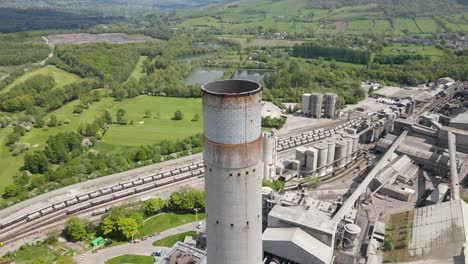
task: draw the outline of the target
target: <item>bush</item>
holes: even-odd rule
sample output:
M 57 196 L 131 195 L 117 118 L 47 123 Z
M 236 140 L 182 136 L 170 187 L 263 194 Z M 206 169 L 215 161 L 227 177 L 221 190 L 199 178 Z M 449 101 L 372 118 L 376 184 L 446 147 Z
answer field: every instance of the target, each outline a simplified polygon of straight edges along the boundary
M 184 116 L 181 110 L 177 110 L 174 114 L 173 118 L 171 119 L 174 120 L 181 120 L 185 117 Z

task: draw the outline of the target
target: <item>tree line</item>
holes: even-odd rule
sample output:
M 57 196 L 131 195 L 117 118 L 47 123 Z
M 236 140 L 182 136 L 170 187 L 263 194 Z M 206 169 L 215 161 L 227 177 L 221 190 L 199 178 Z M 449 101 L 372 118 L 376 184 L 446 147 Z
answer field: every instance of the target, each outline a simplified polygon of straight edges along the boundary
M 47 58 L 50 50 L 45 43 L 27 42 L 0 42 L 0 65 L 19 65 L 41 61 Z
M 337 61 L 347 62 L 359 64 L 367 64 L 372 54 L 367 50 L 360 49 L 356 48 L 352 48 L 329 46 L 325 46 L 311 42 L 307 42 L 309 43 L 297 44 L 292 48 L 292 55 L 297 57 L 312 58 L 319 58 L 321 57 L 328 60 L 332 60 L 333 59 Z
M 180 190 L 172 193 L 168 199 L 154 198 L 133 206 L 120 206 L 110 208 L 108 213 L 102 217 L 101 221 L 98 226 L 94 226 L 90 221 L 76 217 L 71 217 L 66 223 L 64 232 L 68 239 L 72 241 L 78 241 L 85 240 L 91 234 L 102 235 L 118 241 L 127 241 L 138 234 L 139 229 L 143 228 L 143 223 L 145 218 L 164 212 L 193 213 L 194 208 L 201 212 L 205 211 L 205 192 L 192 188 L 181 188 Z

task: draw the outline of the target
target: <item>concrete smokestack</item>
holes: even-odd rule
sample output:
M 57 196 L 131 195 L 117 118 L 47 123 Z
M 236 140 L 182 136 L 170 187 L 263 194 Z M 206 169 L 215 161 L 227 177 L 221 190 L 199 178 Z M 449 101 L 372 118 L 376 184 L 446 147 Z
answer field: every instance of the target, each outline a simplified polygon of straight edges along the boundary
M 206 204 L 207 218 L 206 223 L 207 231 L 207 264 L 260 264 L 262 260 L 262 219 L 261 215 L 262 147 L 261 122 L 261 109 L 262 89 L 261 85 L 255 82 L 240 80 L 214 81 L 202 86 L 203 119 L 204 123 L 204 147 Z

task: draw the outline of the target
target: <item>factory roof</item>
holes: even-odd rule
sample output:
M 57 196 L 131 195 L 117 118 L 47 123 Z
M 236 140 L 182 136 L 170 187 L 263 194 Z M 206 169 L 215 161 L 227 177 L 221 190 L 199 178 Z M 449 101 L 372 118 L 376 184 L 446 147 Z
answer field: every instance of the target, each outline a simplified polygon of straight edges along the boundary
M 464 112 L 464 113 L 459 114 L 453 118 L 451 118 L 450 123 L 468 123 L 468 112 Z
M 301 229 L 296 227 L 297 228 L 267 228 L 263 234 L 263 242 L 264 250 L 271 253 L 294 262 L 307 264 L 311 263 L 329 263 L 333 257 L 333 248 L 323 243 L 314 237 L 308 234 Z
M 316 230 L 324 233 L 333 234 L 336 232 L 337 225 L 338 223 L 330 219 L 329 215 L 319 210 L 314 208 L 310 208 L 306 210 L 302 207 L 288 207 L 276 206 L 269 212 L 269 217 L 273 217 L 283 222 L 293 225 L 297 225 L 303 228 Z
M 417 101 L 425 101 L 433 97 L 434 95 L 430 92 L 423 90 L 425 89 L 420 89 L 411 87 L 405 88 L 386 86 L 384 87 L 379 89 L 373 93 L 377 96 L 383 96 L 381 97 L 400 99 L 412 98 L 416 100 Z
M 413 216 L 410 240 L 408 247 L 409 253 L 414 260 L 432 258 L 446 259 L 455 256 L 459 256 L 463 247 L 467 240 L 468 212 L 468 206 L 463 200 L 454 200 L 447 202 L 441 203 L 430 206 L 419 208 L 413 211 Z
M 449 188 L 447 184 L 441 183 L 437 186 L 437 188 L 425 199 L 433 203 L 438 203 L 442 202 L 443 199 L 447 193 Z
M 207 264 L 206 252 L 181 242 L 177 242 L 164 256 L 160 258 L 158 264 Z

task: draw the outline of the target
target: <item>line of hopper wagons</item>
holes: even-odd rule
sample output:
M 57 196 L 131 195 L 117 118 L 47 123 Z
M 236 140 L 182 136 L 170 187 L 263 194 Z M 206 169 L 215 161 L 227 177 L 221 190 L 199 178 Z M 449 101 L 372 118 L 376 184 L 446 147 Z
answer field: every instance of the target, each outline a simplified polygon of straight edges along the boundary
M 339 131 L 344 131 L 345 128 L 352 127 L 356 125 L 360 122 L 362 118 L 358 118 L 347 122 L 344 124 L 340 125 L 333 129 L 325 130 L 323 128 L 300 134 L 301 135 L 292 136 L 278 140 L 278 144 L 277 151 L 281 151 L 289 149 L 317 141 L 327 138 Z
M 78 195 L 71 199 L 58 203 L 52 205 L 31 213 L 16 218 L 4 223 L 0 223 L 0 230 L 23 220 L 30 221 L 37 219 L 56 211 L 64 209 L 69 207 L 66 213 L 68 215 L 102 204 L 129 196 L 135 194 L 183 180 L 201 175 L 204 173 L 204 163 L 200 162 L 192 165 L 176 169 L 137 179 L 133 181 L 122 183 L 96 191 L 82 195 Z M 106 213 L 109 208 L 92 211 L 92 215 L 97 215 Z

